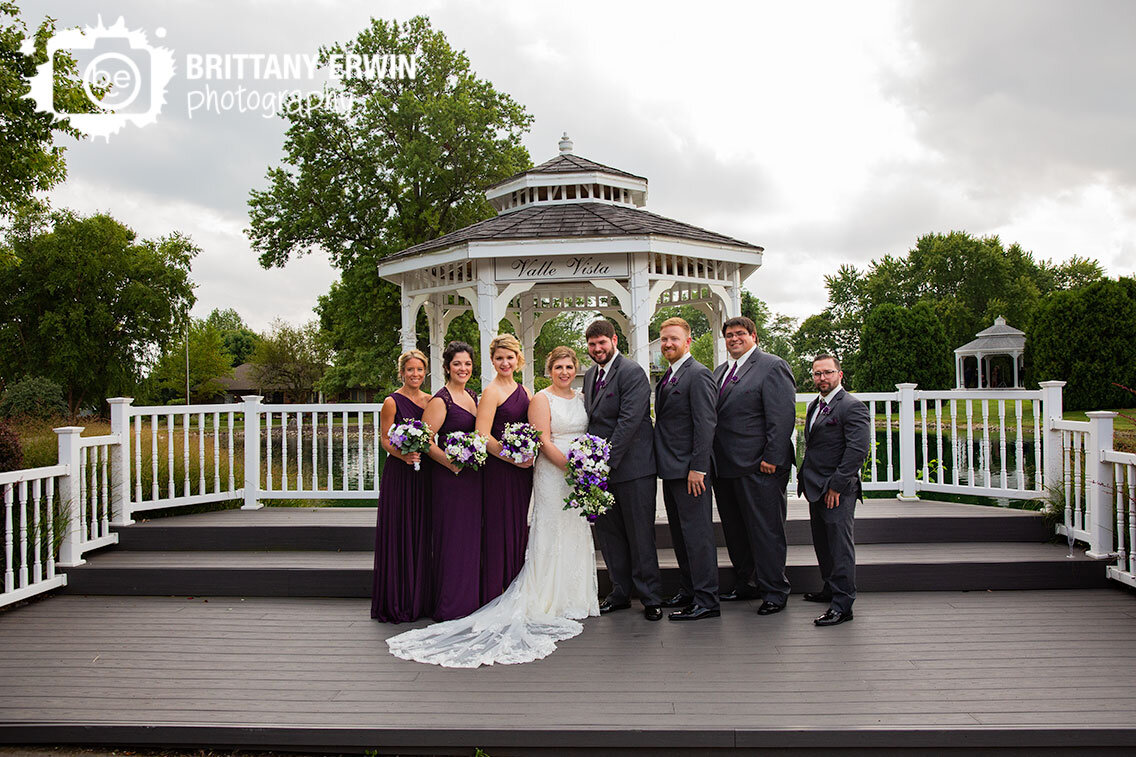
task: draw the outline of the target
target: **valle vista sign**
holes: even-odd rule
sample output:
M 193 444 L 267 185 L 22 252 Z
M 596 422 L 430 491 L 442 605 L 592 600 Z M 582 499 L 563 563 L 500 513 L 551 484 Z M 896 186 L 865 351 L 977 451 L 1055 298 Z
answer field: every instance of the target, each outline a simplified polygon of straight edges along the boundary
M 495 281 L 504 283 L 519 281 L 584 281 L 601 278 L 628 278 L 630 270 L 629 256 L 625 254 L 602 254 L 594 255 L 544 256 L 540 255 L 495 259 Z

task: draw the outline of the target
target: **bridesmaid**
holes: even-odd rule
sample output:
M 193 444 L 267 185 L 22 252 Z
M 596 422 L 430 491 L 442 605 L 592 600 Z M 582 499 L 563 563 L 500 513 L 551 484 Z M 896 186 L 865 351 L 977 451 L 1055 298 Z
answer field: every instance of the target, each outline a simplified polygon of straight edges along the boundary
M 402 454 L 388 441 L 391 427 L 407 420 L 420 420 L 431 395 L 421 390 L 428 368 L 426 355 L 414 348 L 399 356 L 398 365 L 402 386 L 384 399 L 380 415 L 381 443 L 387 455 L 380 481 L 376 535 L 371 617 L 379 621 L 396 623 L 416 620 L 430 611 L 431 588 L 427 569 L 429 554 L 429 533 L 427 479 L 428 473 L 419 453 Z M 414 462 L 420 462 L 421 471 L 414 471 Z
M 525 365 L 521 345 L 512 334 L 500 334 L 492 340 L 489 348 L 496 375 L 484 390 L 478 406 L 477 430 L 488 438 L 487 445 L 488 457 L 483 476 L 483 518 L 481 584 L 480 601 L 484 604 L 499 596 L 519 572 L 524 561 L 528 535 L 528 514 L 533 485 L 532 461 L 517 463 L 501 458 L 501 437 L 508 423 L 527 422 L 528 408 L 531 396 L 526 388 L 514 380 L 514 372 Z
M 479 607 L 479 578 L 482 517 L 482 473 L 468 468 L 458 470 L 439 445 L 451 431 L 475 431 L 477 407 L 476 395 L 465 387 L 473 372 L 473 347 L 463 342 L 455 341 L 448 344 L 443 353 L 443 367 L 448 381 L 428 403 L 422 419 L 437 433 L 428 453 L 438 464 L 431 467 L 431 543 L 433 560 L 434 604 L 432 617 L 438 621 L 464 617 Z

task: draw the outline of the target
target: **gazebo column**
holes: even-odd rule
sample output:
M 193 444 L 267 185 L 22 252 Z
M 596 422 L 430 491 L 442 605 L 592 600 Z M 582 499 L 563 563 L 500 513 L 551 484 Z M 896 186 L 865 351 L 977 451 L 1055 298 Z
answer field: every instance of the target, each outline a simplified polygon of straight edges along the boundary
M 520 338 L 525 359 L 525 363 L 522 369 L 522 381 L 524 385 L 530 392 L 534 392 L 534 381 L 535 357 L 534 350 L 536 334 L 536 328 L 533 310 L 531 304 L 532 297 L 526 297 L 520 311 Z
M 410 296 L 402 288 L 400 297 L 401 311 L 401 343 L 403 352 L 417 348 L 416 322 L 417 311 L 426 298 L 426 295 Z
M 963 389 L 963 358 L 956 352 L 954 357 L 956 380 L 956 389 Z
M 441 295 L 433 295 L 426 306 L 429 334 L 430 388 L 431 393 L 438 391 L 444 384 L 444 372 L 442 364 L 442 354 L 446 331 L 446 326 L 444 310 L 441 300 Z
M 475 300 L 472 304 L 475 318 L 479 328 L 479 351 L 481 359 L 480 373 L 483 387 L 493 379 L 494 373 L 489 347 L 492 340 L 496 335 L 501 317 L 496 313 L 497 285 L 491 278 L 493 269 L 487 265 L 479 265 L 479 277 L 477 283 Z
M 985 355 L 980 352 L 976 354 L 976 367 L 977 371 L 976 388 L 981 389 L 986 387 L 988 383 L 986 378 L 987 374 L 987 367 L 985 361 Z
M 631 343 L 629 356 L 636 362 L 650 375 L 649 336 L 649 325 L 653 309 L 649 297 L 650 285 L 645 254 L 637 253 L 632 256 L 629 284 L 629 291 L 631 302 L 630 312 L 631 330 L 629 337 Z
M 1020 388 L 1019 367 L 1019 363 L 1020 353 L 1015 352 L 1011 353 L 1013 365 L 1013 388 Z

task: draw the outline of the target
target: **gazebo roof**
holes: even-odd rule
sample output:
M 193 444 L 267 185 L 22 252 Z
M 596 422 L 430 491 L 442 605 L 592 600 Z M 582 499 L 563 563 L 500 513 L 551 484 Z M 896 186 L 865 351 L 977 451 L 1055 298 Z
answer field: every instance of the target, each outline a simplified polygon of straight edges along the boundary
M 973 354 L 977 353 L 992 354 L 1009 354 L 1023 351 L 1026 339 L 1024 332 L 1008 325 L 1004 317 L 998 316 L 995 320 L 993 325 L 977 333 L 977 338 L 955 350 L 955 354 Z
M 762 247 L 655 214 L 648 211 L 627 206 L 584 201 L 575 203 L 554 205 L 534 205 L 479 222 L 433 240 L 416 245 L 384 258 L 385 262 L 451 247 L 472 241 L 533 240 L 560 238 L 611 238 L 653 235 L 735 247 L 758 252 L 764 251 Z
M 640 176 L 596 162 L 586 158 L 569 153 L 563 153 L 533 168 L 520 172 L 489 186 L 487 190 L 506 184 L 526 175 L 537 174 L 558 174 L 588 172 L 599 172 L 638 180 L 647 181 L 645 177 Z

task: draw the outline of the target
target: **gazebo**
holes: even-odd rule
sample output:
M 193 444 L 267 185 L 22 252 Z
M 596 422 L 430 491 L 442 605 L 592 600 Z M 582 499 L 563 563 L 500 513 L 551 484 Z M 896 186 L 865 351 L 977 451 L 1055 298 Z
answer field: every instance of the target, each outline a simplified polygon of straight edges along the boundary
M 726 359 L 720 332 L 724 320 L 740 313 L 742 283 L 761 266 L 764 248 L 646 211 L 648 179 L 573 154 L 573 143 L 564 134 L 556 158 L 497 183 L 485 191 L 488 200 L 498 212 L 497 216 L 388 256 L 378 266 L 378 275 L 401 286 L 401 338 L 404 349 L 415 347 L 418 309 L 424 308 L 428 320 L 432 387 L 442 386 L 441 353 L 448 325 L 461 313 L 471 309 L 479 326 L 482 375 L 493 374 L 488 346 L 503 319 L 511 323 L 529 359 L 523 370 L 523 382 L 532 390 L 534 381 L 533 346 L 543 324 L 560 313 L 576 311 L 597 312 L 617 322 L 630 343 L 619 348 L 649 371 L 649 322 L 659 307 L 689 304 L 704 309 L 715 333 L 715 361 Z
M 961 389 L 966 388 L 965 372 L 966 360 L 972 357 L 976 362 L 976 388 L 995 388 L 992 378 L 990 359 L 995 356 L 1010 356 L 1012 364 L 1012 375 L 1013 383 L 1007 388 L 1021 388 L 1022 364 L 1026 338 L 1024 332 L 1008 325 L 1004 317 L 997 316 L 992 326 L 977 333 L 975 339 L 955 350 L 956 388 Z

